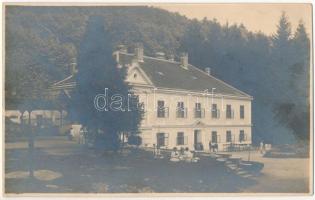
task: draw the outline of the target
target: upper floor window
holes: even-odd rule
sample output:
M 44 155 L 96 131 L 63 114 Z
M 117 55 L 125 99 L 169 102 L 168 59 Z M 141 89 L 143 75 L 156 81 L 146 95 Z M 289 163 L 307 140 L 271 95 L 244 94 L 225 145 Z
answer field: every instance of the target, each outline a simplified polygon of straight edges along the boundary
M 239 138 L 239 142 L 241 142 L 245 141 L 246 137 L 245 139 L 245 135 L 244 130 L 240 130 Z
M 226 105 L 226 118 L 230 119 L 233 118 L 233 113 L 231 105 Z
M 200 118 L 204 117 L 204 109 L 201 108 L 201 103 L 196 103 L 195 106 L 195 118 Z
M 177 103 L 177 107 L 176 114 L 177 118 L 183 118 L 187 117 L 187 110 L 184 106 L 184 102 L 179 102 Z
M 165 107 L 165 102 L 163 101 L 158 101 L 157 110 L 157 117 L 159 118 L 163 118 L 168 117 L 168 109 L 169 108 Z
M 244 119 L 245 118 L 245 114 L 244 105 L 241 105 L 240 108 L 240 119 Z
M 211 113 L 212 118 L 219 118 L 219 111 L 217 107 L 217 104 L 212 104 Z
M 232 142 L 232 135 L 231 131 L 226 131 L 226 142 Z

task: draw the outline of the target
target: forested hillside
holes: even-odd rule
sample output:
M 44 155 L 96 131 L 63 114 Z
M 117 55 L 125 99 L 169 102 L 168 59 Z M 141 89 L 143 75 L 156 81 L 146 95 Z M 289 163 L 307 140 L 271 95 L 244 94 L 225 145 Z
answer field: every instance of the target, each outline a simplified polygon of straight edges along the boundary
M 279 143 L 294 142 L 301 139 L 308 139 L 309 133 L 309 104 L 308 97 L 310 41 L 302 22 L 296 30 L 291 30 L 289 21 L 284 14 L 279 13 L 279 22 L 273 22 L 278 24 L 278 31 L 272 36 L 267 36 L 262 33 L 253 33 L 249 31 L 242 25 L 219 24 L 215 19 L 211 20 L 205 19 L 200 21 L 187 19 L 186 17 L 159 9 L 150 7 L 21 7 L 13 6 L 6 9 L 6 59 L 5 73 L 6 98 L 10 97 L 12 90 L 19 95 L 26 93 L 30 88 L 40 90 L 52 83 L 65 77 L 69 74 L 69 66 L 77 61 L 77 55 L 86 27 L 89 16 L 96 15 L 104 16 L 105 31 L 109 32 L 113 45 L 124 44 L 130 46 L 137 42 L 143 43 L 146 55 L 153 55 L 157 51 L 163 51 L 168 55 L 173 54 L 177 56 L 184 51 L 188 52 L 190 63 L 201 68 L 210 67 L 212 74 L 241 90 L 246 92 L 254 97 L 252 111 L 254 141 L 264 140 Z

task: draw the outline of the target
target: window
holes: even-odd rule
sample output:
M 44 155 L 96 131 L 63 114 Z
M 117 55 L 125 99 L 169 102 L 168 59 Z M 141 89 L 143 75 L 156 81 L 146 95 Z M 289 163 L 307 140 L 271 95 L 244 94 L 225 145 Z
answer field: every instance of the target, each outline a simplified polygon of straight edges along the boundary
M 43 125 L 43 122 L 44 120 L 42 115 L 36 115 L 36 123 L 38 127 L 39 125 L 39 127 Z
M 239 141 L 240 142 L 246 141 L 245 140 L 245 135 L 244 130 L 240 130 Z
M 186 110 L 184 106 L 184 102 L 178 102 L 177 105 L 177 118 L 185 118 L 186 116 L 186 111 L 185 113 Z
M 240 119 L 244 119 L 245 115 L 244 110 L 244 105 L 241 105 L 240 108 Z
M 217 104 L 212 104 L 211 114 L 212 118 L 219 118 L 219 112 L 218 114 Z
M 168 112 L 168 108 L 165 107 L 165 105 L 164 101 L 158 101 L 157 110 L 157 117 L 159 118 L 163 118 L 167 117 Z
M 187 144 L 187 141 L 185 139 L 184 132 L 178 132 L 177 135 L 177 145 L 183 145 Z
M 232 142 L 232 136 L 231 131 L 226 131 L 226 142 Z
M 135 72 L 133 76 L 134 78 L 135 80 L 137 78 L 137 74 Z
M 213 143 L 217 143 L 218 142 L 218 138 L 217 133 L 216 131 L 212 131 L 211 138 L 211 142 Z
M 157 133 L 157 145 L 158 147 L 167 146 L 168 144 L 168 134 L 166 133 Z
M 203 116 L 202 110 L 201 107 L 201 103 L 196 103 L 195 106 L 195 118 L 202 118 Z
M 232 117 L 232 110 L 231 105 L 226 105 L 226 118 L 231 119 Z

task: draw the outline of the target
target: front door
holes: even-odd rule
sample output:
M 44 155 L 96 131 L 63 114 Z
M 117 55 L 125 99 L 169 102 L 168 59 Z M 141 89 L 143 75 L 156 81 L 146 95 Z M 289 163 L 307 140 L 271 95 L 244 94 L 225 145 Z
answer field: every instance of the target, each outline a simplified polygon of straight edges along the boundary
M 202 134 L 201 136 L 201 130 L 194 130 L 194 146 L 195 150 L 203 150 L 202 137 L 201 139 Z

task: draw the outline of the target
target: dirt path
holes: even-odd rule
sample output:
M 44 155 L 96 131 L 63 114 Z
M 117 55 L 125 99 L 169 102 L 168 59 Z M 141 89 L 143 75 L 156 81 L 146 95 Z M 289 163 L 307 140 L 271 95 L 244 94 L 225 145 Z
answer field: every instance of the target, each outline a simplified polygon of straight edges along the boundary
M 273 192 L 282 193 L 308 193 L 309 179 L 310 170 L 309 166 L 309 159 L 303 158 L 263 158 L 259 152 L 252 152 L 250 158 L 253 161 L 264 163 L 264 167 L 262 171 L 262 175 L 253 179 L 257 181 L 257 184 L 256 184 L 244 189 L 243 192 L 248 192 L 275 193 Z M 233 154 L 234 157 L 242 157 L 243 161 L 248 159 L 248 152 L 238 152 Z

